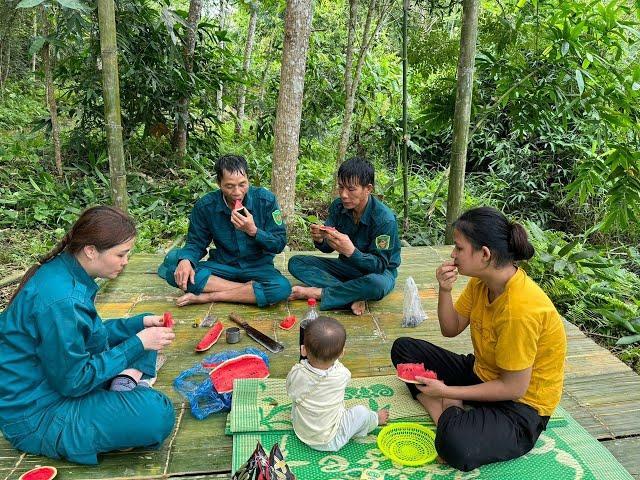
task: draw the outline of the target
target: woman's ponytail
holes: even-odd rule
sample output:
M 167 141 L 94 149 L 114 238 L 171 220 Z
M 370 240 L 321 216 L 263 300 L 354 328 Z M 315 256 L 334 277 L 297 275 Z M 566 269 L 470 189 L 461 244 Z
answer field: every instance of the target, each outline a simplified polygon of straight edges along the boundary
M 513 251 L 513 259 L 516 261 L 523 260 L 527 260 L 533 257 L 535 250 L 532 244 L 529 242 L 527 233 L 523 226 L 516 222 L 512 222 L 511 225 L 511 230 L 509 240 L 509 248 L 512 253 Z

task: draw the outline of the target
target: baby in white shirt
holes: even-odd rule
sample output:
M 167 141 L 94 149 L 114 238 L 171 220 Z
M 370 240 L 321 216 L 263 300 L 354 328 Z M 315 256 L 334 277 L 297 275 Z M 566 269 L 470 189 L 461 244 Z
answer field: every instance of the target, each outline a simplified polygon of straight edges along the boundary
M 344 327 L 336 320 L 330 317 L 321 316 L 306 325 L 304 336 L 304 343 L 301 347 L 301 353 L 308 358 L 294 365 L 287 377 L 286 384 L 287 393 L 292 401 L 292 421 L 294 430 L 299 439 L 313 449 L 324 451 L 338 451 L 354 436 L 365 436 L 379 425 L 386 423 L 388 419 L 388 410 L 382 410 L 375 412 L 364 406 L 359 405 L 346 410 L 344 400 L 345 390 L 352 373 L 338 360 L 344 353 L 346 334 Z

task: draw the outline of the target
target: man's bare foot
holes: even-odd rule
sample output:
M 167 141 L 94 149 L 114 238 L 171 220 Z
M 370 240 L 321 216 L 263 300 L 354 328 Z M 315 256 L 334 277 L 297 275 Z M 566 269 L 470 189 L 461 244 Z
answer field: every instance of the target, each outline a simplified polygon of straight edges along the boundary
M 362 315 L 365 312 L 366 308 L 366 302 L 364 301 L 357 301 L 352 303 L 351 308 L 353 313 L 358 316 Z
M 214 301 L 212 293 L 204 293 L 197 295 L 191 293 L 187 293 L 179 297 L 176 301 L 176 305 L 179 307 L 185 306 L 191 304 L 196 304 L 209 303 Z
M 288 299 L 289 300 L 295 300 L 313 298 L 317 299 L 321 299 L 322 289 L 315 287 L 309 287 L 298 285 L 292 287 L 292 292 Z
M 377 412 L 378 418 L 378 425 L 383 425 L 387 423 L 389 416 L 389 411 L 386 409 L 382 409 Z

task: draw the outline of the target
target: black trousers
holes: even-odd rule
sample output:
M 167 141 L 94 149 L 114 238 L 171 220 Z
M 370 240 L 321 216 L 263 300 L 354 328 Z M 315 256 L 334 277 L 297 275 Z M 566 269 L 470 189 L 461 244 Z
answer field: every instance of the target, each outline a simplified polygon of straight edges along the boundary
M 512 401 L 500 401 L 496 402 L 466 402 L 475 408 L 467 409 L 453 406 L 446 409 L 440 417 L 437 427 L 435 444 L 438 454 L 450 465 L 460 470 L 469 471 L 485 464 L 517 458 L 523 455 L 532 449 L 542 431 L 546 429 L 549 417 L 540 416 L 535 409 L 527 405 Z M 423 363 L 425 368 L 435 371 L 440 379 L 447 385 L 458 386 L 472 385 L 482 383 L 473 371 L 475 358 L 473 354 L 463 355 L 454 353 L 425 341 L 406 337 L 401 337 L 394 342 L 391 352 L 391 359 L 395 367 L 398 363 Z M 413 384 L 407 384 L 414 399 L 419 392 Z

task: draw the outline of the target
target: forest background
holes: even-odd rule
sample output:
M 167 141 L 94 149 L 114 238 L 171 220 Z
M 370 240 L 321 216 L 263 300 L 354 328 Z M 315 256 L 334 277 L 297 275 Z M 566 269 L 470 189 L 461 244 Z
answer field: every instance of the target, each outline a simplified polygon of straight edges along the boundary
M 481 0 L 463 207 L 490 205 L 525 223 L 538 253 L 525 267 L 554 301 L 563 315 L 640 372 L 640 223 L 640 61 L 639 0 Z M 254 185 L 272 186 L 274 128 L 280 83 L 286 2 L 275 0 L 117 0 L 116 13 L 120 92 L 129 210 L 140 226 L 136 251 L 162 252 L 185 235 L 194 200 L 216 187 L 212 164 L 220 152 L 246 155 Z M 312 20 L 304 83 L 299 154 L 294 165 L 296 194 L 288 220 L 290 249 L 311 249 L 307 226 L 325 218 L 341 156 L 364 155 L 377 164 L 376 193 L 399 214 L 402 239 L 411 246 L 444 244 L 462 6 L 454 0 L 410 1 L 407 38 L 408 137 L 402 132 L 402 2 L 398 0 L 318 0 L 306 3 Z M 78 0 L 6 0 L 0 4 L 0 309 L 15 286 L 6 284 L 52 247 L 86 206 L 111 203 L 97 10 L 95 3 Z M 404 199 L 402 148 L 408 147 L 408 199 Z M 189 24 L 197 25 L 189 57 Z

